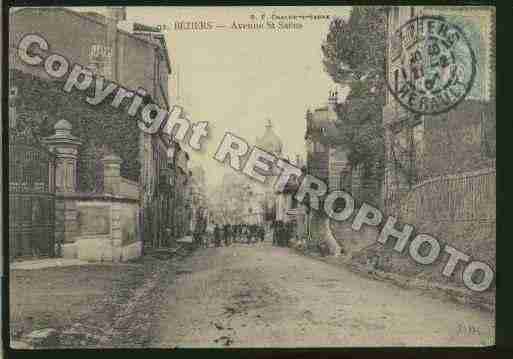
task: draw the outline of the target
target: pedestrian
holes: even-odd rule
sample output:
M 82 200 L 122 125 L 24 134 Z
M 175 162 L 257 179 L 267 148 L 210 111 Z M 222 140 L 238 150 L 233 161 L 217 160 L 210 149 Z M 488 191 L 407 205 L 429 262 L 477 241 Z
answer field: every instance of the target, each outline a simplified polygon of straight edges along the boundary
M 261 242 L 264 242 L 265 236 L 265 230 L 263 225 L 261 225 L 259 229 L 260 239 Z
M 254 243 L 258 243 L 259 239 L 259 226 L 256 224 L 254 224 L 253 226 L 254 230 L 253 228 L 253 233 Z
M 231 227 L 231 235 L 230 239 L 231 243 L 235 243 L 236 242 L 237 230 L 237 225 L 235 224 L 234 223 Z
M 225 246 L 229 246 L 230 228 L 230 224 L 225 224 L 223 230 L 223 234 L 224 244 Z
M 277 232 L 277 238 L 278 246 L 283 246 L 284 244 L 284 226 L 282 221 L 280 220 L 278 221 Z
M 254 230 L 254 225 L 250 225 L 249 228 L 249 236 L 248 243 L 251 244 L 254 242 L 255 231 Z
M 202 221 L 200 228 L 200 242 L 202 247 L 206 248 L 208 247 L 208 243 L 207 228 L 206 228 L 207 226 L 205 221 Z
M 221 243 L 221 229 L 220 229 L 218 224 L 215 224 L 214 233 L 214 237 L 215 247 L 220 247 Z
M 274 221 L 273 224 L 273 245 L 278 246 L 279 242 L 279 234 L 278 221 Z
M 200 244 L 200 239 L 199 232 L 197 228 L 195 228 L 195 230 L 193 232 L 193 241 L 195 248 L 199 248 L 201 243 Z
M 233 243 L 236 243 L 238 238 L 238 224 L 234 224 L 232 228 L 233 229 L 232 234 L 232 239 Z
M 276 221 L 274 221 L 271 223 L 272 235 L 272 242 L 273 246 L 276 246 L 277 244 L 277 230 Z
M 245 225 L 245 232 L 246 242 L 247 244 L 251 244 L 251 236 L 250 227 L 249 225 Z
M 285 242 L 285 246 L 288 247 L 289 247 L 290 240 L 292 236 L 293 228 L 292 222 L 288 222 L 287 224 L 286 222 Z

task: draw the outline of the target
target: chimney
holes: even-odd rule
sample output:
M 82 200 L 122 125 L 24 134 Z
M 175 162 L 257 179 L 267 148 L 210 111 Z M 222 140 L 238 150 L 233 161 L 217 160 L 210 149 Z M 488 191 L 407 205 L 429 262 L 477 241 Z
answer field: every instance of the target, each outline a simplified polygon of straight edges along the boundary
M 126 21 L 126 7 L 120 6 L 110 6 L 112 7 L 107 7 L 107 16 L 112 19 L 113 19 L 117 22 L 124 21 Z
M 338 100 L 338 92 L 336 91 L 330 91 L 329 94 L 328 100 L 328 104 L 333 106 L 337 104 Z
M 335 90 L 334 92 L 333 90 L 329 92 L 328 103 L 328 115 L 330 120 L 335 121 L 337 120 L 336 107 L 336 106 L 338 102 L 338 92 Z
M 118 39 L 117 35 L 118 31 L 118 22 L 126 20 L 126 8 L 119 6 L 113 6 L 111 7 L 107 7 L 106 22 L 107 27 L 106 40 L 106 45 L 111 48 L 110 68 L 111 74 L 110 78 L 114 81 L 119 81 L 119 77 L 118 70 L 120 58 L 122 58 L 122 54 L 118 53 Z

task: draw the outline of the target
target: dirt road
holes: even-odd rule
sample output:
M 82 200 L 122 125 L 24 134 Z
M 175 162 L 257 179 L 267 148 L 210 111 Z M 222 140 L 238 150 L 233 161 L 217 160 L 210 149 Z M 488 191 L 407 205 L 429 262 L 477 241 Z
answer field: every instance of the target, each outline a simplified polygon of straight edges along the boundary
M 218 346 L 245 347 L 378 346 L 420 346 L 491 345 L 494 341 L 494 314 L 434 298 L 414 290 L 402 289 L 392 284 L 365 278 L 344 268 L 303 256 L 287 248 L 277 248 L 265 243 L 250 246 L 239 244 L 228 247 L 201 249 L 183 263 L 177 277 L 162 285 L 168 286 L 161 294 L 160 320 L 155 329 L 155 340 L 151 345 L 158 347 L 214 347 Z

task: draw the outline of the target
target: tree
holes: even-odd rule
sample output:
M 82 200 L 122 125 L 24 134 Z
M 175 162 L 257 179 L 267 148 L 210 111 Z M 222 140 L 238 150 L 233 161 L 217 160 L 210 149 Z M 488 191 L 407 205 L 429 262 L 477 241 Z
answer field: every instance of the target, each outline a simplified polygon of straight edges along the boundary
M 328 34 L 321 47 L 323 55 L 323 62 L 325 70 L 336 83 L 350 87 L 350 92 L 343 106 L 337 109 L 339 130 L 340 135 L 336 144 L 344 144 L 349 150 L 349 159 L 352 165 L 362 164 L 368 169 L 365 173 L 365 179 L 378 181 L 382 178 L 385 158 L 384 139 L 384 133 L 382 123 L 382 108 L 384 104 L 386 87 L 385 78 L 385 42 L 386 36 L 385 29 L 386 19 L 385 8 L 376 6 L 364 7 L 357 6 L 352 9 L 349 19 L 336 18 L 331 22 Z
M 114 94 L 106 98 L 103 103 L 95 106 L 88 104 L 84 97 L 93 95 L 94 87 L 90 87 L 85 93 L 75 90 L 68 94 L 63 90 L 64 80 L 45 80 L 18 70 L 11 70 L 10 79 L 19 90 L 20 95 L 16 101 L 18 117 L 29 126 L 37 137 L 45 137 L 54 134 L 54 124 L 61 119 L 66 119 L 73 125 L 72 133 L 81 139 L 83 152 L 79 156 L 78 165 L 81 170 L 78 172 L 80 189 L 87 192 L 99 190 L 94 172 L 97 163 L 106 152 L 114 152 L 122 158 L 121 169 L 121 176 L 134 180 L 139 178 L 141 165 L 139 157 L 139 131 L 136 120 L 140 120 L 140 111 L 136 119 L 130 118 L 124 109 L 116 109 L 110 105 Z M 148 102 L 152 99 L 147 97 L 143 99 L 143 104 Z
M 385 57 L 385 29 L 386 19 L 385 8 L 380 6 L 357 6 L 352 9 L 350 17 L 347 21 L 342 18 L 335 18 L 331 23 L 327 37 L 321 47 L 324 58 L 323 63 L 326 71 L 336 83 L 348 85 L 352 87 L 355 81 L 374 79 L 384 79 Z

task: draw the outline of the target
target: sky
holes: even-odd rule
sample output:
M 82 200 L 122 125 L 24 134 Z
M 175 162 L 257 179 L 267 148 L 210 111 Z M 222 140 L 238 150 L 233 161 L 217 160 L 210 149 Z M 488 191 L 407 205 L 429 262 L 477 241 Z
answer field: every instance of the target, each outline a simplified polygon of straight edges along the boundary
M 231 30 L 232 22 L 249 23 L 251 14 L 258 16 L 265 14 L 268 18 L 274 15 L 298 15 L 321 14 L 333 16 L 349 16 L 349 7 L 127 7 L 127 20 L 155 26 L 167 25 L 168 29 L 165 33 L 173 73 L 169 80 L 170 102 L 182 104 L 195 122 L 209 121 L 210 137 L 204 141 L 205 150 L 200 152 L 190 149 L 192 167 L 200 163 L 206 171 L 209 184 L 218 184 L 226 171 L 234 171 L 226 165 L 220 164 L 213 157 L 227 130 L 245 139 L 251 145 L 255 145 L 256 137 L 262 135 L 268 118 L 272 121 L 274 131 L 283 140 L 284 154 L 294 160 L 297 153 L 305 159 L 305 113 L 308 108 L 314 108 L 326 102 L 329 90 L 335 89 L 335 85 L 323 70 L 321 44 L 329 28 L 329 20 L 302 20 L 302 29 L 286 30 Z M 210 21 L 227 27 L 208 31 L 174 30 L 174 21 Z M 347 89 L 339 89 L 340 98 L 344 99 Z

